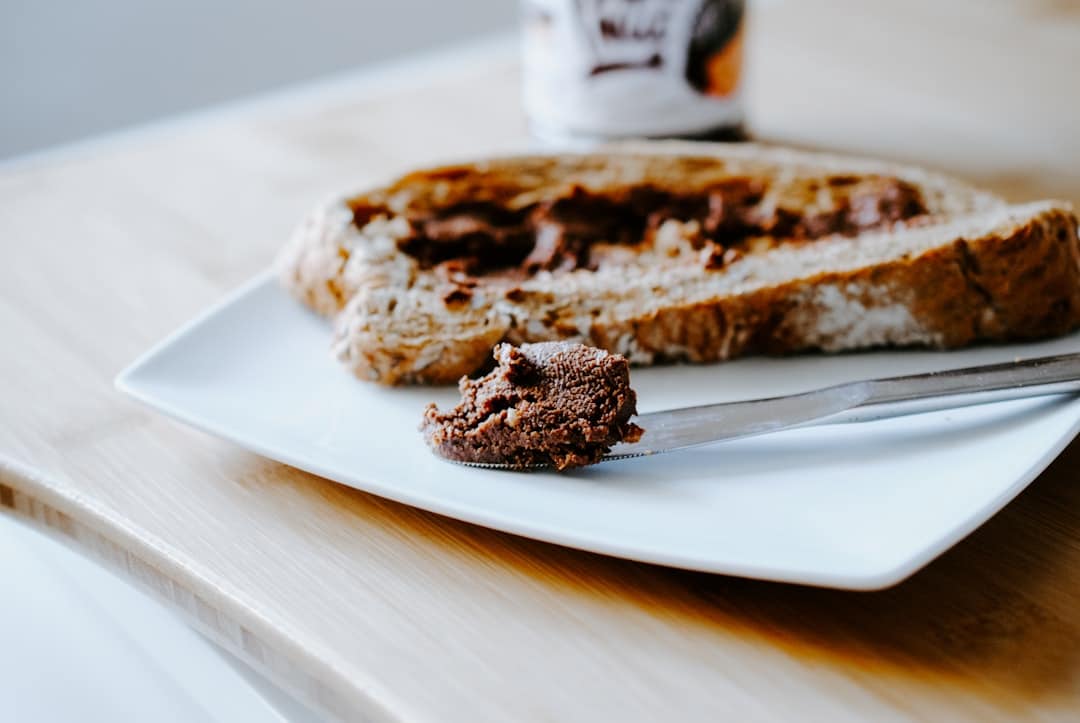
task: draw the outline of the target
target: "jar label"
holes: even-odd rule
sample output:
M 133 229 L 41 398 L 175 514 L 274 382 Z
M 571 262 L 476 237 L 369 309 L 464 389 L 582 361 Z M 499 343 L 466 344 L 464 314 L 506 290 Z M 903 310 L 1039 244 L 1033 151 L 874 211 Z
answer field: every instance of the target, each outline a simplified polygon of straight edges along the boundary
M 739 91 L 742 55 L 743 0 L 527 0 L 524 10 L 523 65 L 524 103 L 531 121 L 555 132 L 601 136 L 686 134 L 741 122 Z

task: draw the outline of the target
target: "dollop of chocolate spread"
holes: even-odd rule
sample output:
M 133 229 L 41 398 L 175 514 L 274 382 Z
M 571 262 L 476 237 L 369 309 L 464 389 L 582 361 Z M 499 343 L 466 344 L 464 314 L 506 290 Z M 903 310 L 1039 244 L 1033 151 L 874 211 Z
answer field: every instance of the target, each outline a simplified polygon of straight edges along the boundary
M 515 346 L 500 343 L 493 352 L 498 366 L 480 379 L 460 381 L 461 403 L 444 413 L 431 403 L 425 411 L 421 429 L 429 446 L 442 457 L 461 462 L 504 464 L 514 468 L 553 466 L 560 470 L 592 464 L 600 460 L 617 442 L 636 442 L 644 431 L 629 421 L 636 412 L 636 393 L 630 388 L 628 360 L 603 350 L 569 342 L 548 342 Z
M 753 237 L 806 241 L 837 234 L 848 236 L 909 220 L 928 213 L 918 188 L 902 180 L 885 176 L 837 176 L 807 180 L 794 190 L 794 199 L 813 199 L 809 203 L 770 197 L 768 185 L 762 178 L 731 177 L 712 183 L 708 188 L 680 193 L 646 184 L 595 192 L 573 184 L 562 196 L 508 208 L 498 199 L 459 200 L 444 206 L 405 209 L 412 233 L 398 242 L 399 249 L 417 260 L 423 269 L 450 262 L 471 276 L 499 273 L 522 277 L 541 271 L 596 269 L 604 256 L 591 253 L 595 244 L 642 244 L 667 219 L 698 222 L 700 247 L 711 243 L 714 258 L 721 258 L 725 249 L 738 248 Z M 362 225 L 380 210 L 360 204 L 354 209 L 356 225 Z M 812 202 L 823 195 L 829 200 L 824 206 Z

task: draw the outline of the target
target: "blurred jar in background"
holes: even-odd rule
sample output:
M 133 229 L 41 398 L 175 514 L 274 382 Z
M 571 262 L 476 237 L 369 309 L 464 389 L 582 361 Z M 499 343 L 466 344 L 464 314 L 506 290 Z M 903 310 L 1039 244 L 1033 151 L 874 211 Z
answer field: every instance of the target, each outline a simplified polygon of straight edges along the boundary
M 734 140 L 743 137 L 743 111 L 740 89 L 743 53 L 744 0 L 523 0 L 523 102 L 532 132 L 542 139 L 554 141 L 598 141 L 632 137 L 687 137 Z

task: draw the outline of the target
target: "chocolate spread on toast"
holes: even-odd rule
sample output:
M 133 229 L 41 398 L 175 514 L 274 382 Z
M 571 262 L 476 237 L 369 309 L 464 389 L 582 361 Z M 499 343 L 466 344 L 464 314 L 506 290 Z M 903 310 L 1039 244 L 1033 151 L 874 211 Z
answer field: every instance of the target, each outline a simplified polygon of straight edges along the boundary
M 646 184 L 625 186 L 599 192 L 573 184 L 557 197 L 518 204 L 507 203 L 508 199 L 479 197 L 443 205 L 413 204 L 401 210 L 413 231 L 397 245 L 426 269 L 446 265 L 473 277 L 496 273 L 522 278 L 543 271 L 568 271 L 581 268 L 594 270 L 605 261 L 602 246 L 613 244 L 631 246 L 647 243 L 658 227 L 668 219 L 697 223 L 697 245 L 710 246 L 716 259 L 754 238 L 806 241 L 833 235 L 851 236 L 916 218 L 928 212 L 917 188 L 902 180 L 885 176 L 834 176 L 797 187 L 790 202 L 770 196 L 767 183 L 760 179 L 733 177 L 714 182 L 709 188 L 678 192 Z M 376 214 L 392 212 L 362 204 L 354 208 L 355 223 L 360 227 Z M 825 203 L 806 203 L 806 199 L 825 199 Z

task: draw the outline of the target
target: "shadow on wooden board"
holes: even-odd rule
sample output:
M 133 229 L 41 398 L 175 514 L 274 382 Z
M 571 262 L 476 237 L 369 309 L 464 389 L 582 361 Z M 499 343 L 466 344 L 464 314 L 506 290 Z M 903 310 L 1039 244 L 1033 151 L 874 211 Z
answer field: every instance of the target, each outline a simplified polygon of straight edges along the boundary
M 247 460 L 257 468 L 267 465 L 277 469 L 250 470 L 259 481 L 304 488 L 371 524 L 393 526 L 402 537 L 428 548 L 431 556 L 458 556 L 461 567 L 482 565 L 484 573 L 531 580 L 573 600 L 611 606 L 613 614 L 629 609 L 691 629 L 695 637 L 741 638 L 749 643 L 775 645 L 808 663 L 828 666 L 842 673 L 905 677 L 931 685 L 967 688 L 996 698 L 1030 700 L 1073 688 L 1080 663 L 1080 515 L 1080 444 L 1077 440 L 1012 504 L 965 540 L 905 582 L 878 592 L 850 592 L 755 581 L 672 569 L 602 556 L 508 535 L 400 505 L 262 460 Z

